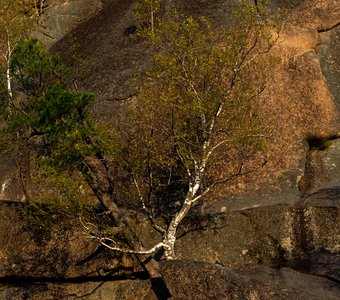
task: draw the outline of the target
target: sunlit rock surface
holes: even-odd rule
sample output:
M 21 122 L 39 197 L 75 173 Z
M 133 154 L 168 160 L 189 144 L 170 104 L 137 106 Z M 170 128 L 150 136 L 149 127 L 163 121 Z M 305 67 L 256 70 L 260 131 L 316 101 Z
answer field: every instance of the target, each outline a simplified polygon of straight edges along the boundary
M 261 100 L 264 116 L 271 133 L 267 152 L 258 158 L 269 161 L 264 169 L 230 187 L 233 193 L 226 193 L 202 209 L 199 215 L 193 215 L 182 224 L 176 250 L 180 259 L 201 261 L 202 262 L 183 261 L 164 264 L 162 268 L 166 283 L 174 299 L 305 299 L 339 299 L 340 231 L 339 209 L 340 147 L 339 140 L 332 140 L 327 149 L 310 149 L 306 138 L 310 136 L 333 136 L 339 133 L 339 26 L 340 16 L 338 0 L 283 1 L 274 2 L 289 8 L 289 17 L 272 52 L 281 59 L 274 70 L 266 91 Z M 20 212 L 24 204 L 5 200 L 0 206 L 0 299 L 73 299 L 80 297 L 87 299 L 156 299 L 155 288 L 146 278 L 131 279 L 131 272 L 139 272 L 140 268 L 126 270 L 121 256 L 99 248 L 97 244 L 86 240 L 78 222 L 67 228 L 62 227 L 62 219 L 54 219 L 57 226 L 48 231 L 27 229 L 27 221 Z M 81 53 L 88 61 L 89 74 L 78 83 L 80 88 L 96 93 L 96 104 L 92 112 L 94 117 L 110 124 L 115 124 L 114 116 L 124 111 L 123 99 L 133 96 L 137 88 L 136 64 L 144 68 L 148 61 L 147 51 L 136 38 L 124 36 L 124 30 L 135 23 L 132 12 L 133 0 L 90 1 L 84 0 L 50 1 L 45 20 L 46 28 L 41 28 L 39 36 L 56 51 L 60 51 L 66 61 L 72 45 L 77 44 Z M 23 195 L 20 186 L 14 157 L 7 155 L 0 162 L 0 199 L 23 200 Z M 217 22 L 229 11 L 234 2 L 197 0 L 191 1 L 178 0 L 183 10 L 210 16 Z M 146 245 L 152 245 L 158 236 L 144 223 L 140 229 Z M 104 278 L 109 274 L 125 277 L 112 279 Z

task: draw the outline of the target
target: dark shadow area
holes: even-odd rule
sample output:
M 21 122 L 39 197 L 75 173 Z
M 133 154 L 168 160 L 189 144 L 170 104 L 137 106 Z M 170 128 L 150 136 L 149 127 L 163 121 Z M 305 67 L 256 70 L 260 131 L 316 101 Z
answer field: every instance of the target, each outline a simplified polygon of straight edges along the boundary
M 312 135 L 307 137 L 307 141 L 309 146 L 309 150 L 314 150 L 312 149 L 319 150 L 326 150 L 330 145 L 330 141 L 335 140 L 340 138 L 340 135 L 338 134 L 333 134 L 335 135 L 325 136 L 316 136 Z
M 180 226 L 179 230 L 179 234 L 176 239 L 182 238 L 188 234 L 193 232 L 200 231 L 217 230 L 222 229 L 230 225 L 227 223 L 229 215 L 228 213 L 220 213 L 203 215 L 192 213 L 186 218 Z
M 306 197 L 307 204 L 308 202 L 308 198 L 312 197 L 315 198 L 322 199 L 339 200 L 340 202 L 340 186 L 334 186 L 332 187 L 322 188 L 315 192 L 309 195 L 307 199 Z
M 39 283 L 79 283 L 92 282 L 115 281 L 130 280 L 134 279 L 147 280 L 149 275 L 145 272 L 136 272 L 131 274 L 131 276 L 112 276 L 114 275 L 100 276 L 74 277 L 73 278 L 53 277 L 34 277 L 10 276 L 0 277 L 0 284 L 24 285 L 28 284 Z
M 107 248 L 103 247 L 105 246 L 100 245 L 96 250 L 85 258 L 76 263 L 76 266 L 80 266 L 83 265 L 88 262 L 92 261 L 94 259 Z
M 299 258 L 299 257 L 289 260 L 285 266 L 293 269 L 302 273 L 310 274 L 316 276 L 320 277 L 325 278 L 339 285 L 340 285 L 340 255 L 325 251 L 319 251 L 311 253 L 307 256 Z
M 164 278 L 158 277 L 156 278 L 151 278 L 150 280 L 152 285 L 152 289 L 155 294 L 156 295 L 158 300 L 166 300 L 171 298 L 171 296 L 170 292 L 167 287 L 163 279 Z

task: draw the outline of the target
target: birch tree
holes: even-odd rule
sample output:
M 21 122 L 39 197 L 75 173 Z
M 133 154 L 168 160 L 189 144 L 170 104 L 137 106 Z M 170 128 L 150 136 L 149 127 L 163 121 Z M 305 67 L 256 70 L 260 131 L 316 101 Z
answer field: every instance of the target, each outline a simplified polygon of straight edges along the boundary
M 143 256 L 152 256 L 163 249 L 165 259 L 171 260 L 176 258 L 175 246 L 178 227 L 191 210 L 219 187 L 262 166 L 265 162 L 259 161 L 257 166 L 247 167 L 244 158 L 263 148 L 265 136 L 262 131 L 257 97 L 264 91 L 269 68 L 268 54 L 276 39 L 276 24 L 269 19 L 258 18 L 255 7 L 244 5 L 241 13 L 235 15 L 235 26 L 227 28 L 214 28 L 205 18 L 181 17 L 174 11 L 155 23 L 155 27 L 150 29 L 152 34 L 145 33 L 146 42 L 150 44 L 154 52 L 153 65 L 147 72 L 145 81 L 136 100 L 131 103 L 114 134 L 104 135 L 95 130 L 83 130 L 67 132 L 55 142 L 49 154 L 43 158 L 52 165 L 68 171 L 76 170 L 81 172 L 94 194 L 113 220 L 119 235 L 123 234 L 125 242 L 99 231 L 91 224 L 81 221 L 88 236 L 111 250 Z M 138 207 L 137 211 L 145 214 L 151 226 L 161 234 L 162 238 L 150 248 L 146 248 L 131 219 L 131 207 Z M 152 277 L 160 277 L 156 261 L 152 259 L 144 265 Z M 232 160 L 237 156 L 241 158 L 235 167 L 226 171 L 223 167 L 224 160 Z M 76 149 L 77 156 L 68 157 L 69 149 Z M 172 208 L 167 211 L 158 208 L 163 205 Z M 76 157 L 77 164 L 69 163 Z M 82 126 L 88 127 L 91 123 L 85 122 Z M 85 131 L 85 137 L 78 134 Z
M 5 66 L 5 75 L 6 87 L 10 101 L 13 97 L 12 77 L 10 71 L 10 60 L 13 49 L 17 43 L 25 38 L 26 28 L 25 29 L 26 22 L 26 18 L 24 17 L 19 4 L 14 1 L 5 0 L 0 3 L 0 9 L 1 13 L 0 18 L 1 25 L 0 30 L 0 37 L 1 35 L 0 46 L 1 48 L 0 53 Z
M 162 20 L 158 20 L 153 33 L 145 35 L 156 53 L 153 60 L 153 66 L 147 73 L 147 79 L 141 89 L 137 100 L 131 104 L 127 119 L 121 121 L 129 124 L 121 132 L 121 138 L 126 146 L 122 151 L 122 158 L 129 184 L 127 188 L 130 200 L 137 200 L 153 227 L 162 234 L 163 239 L 150 249 L 123 249 L 110 237 L 92 233 L 91 237 L 97 239 L 105 246 L 111 249 L 140 254 L 150 254 L 162 248 L 166 259 L 176 259 L 175 246 L 178 227 L 190 211 L 217 188 L 234 179 L 260 168 L 265 162 L 260 160 L 256 166 L 247 167 L 243 158 L 262 148 L 265 143 L 265 136 L 261 129 L 260 114 L 257 98 L 264 91 L 270 63 L 268 53 L 277 38 L 277 23 L 257 16 L 255 6 L 243 5 L 242 11 L 235 15 L 235 26 L 228 28 L 214 28 L 205 18 L 179 17 L 174 10 Z M 165 213 L 158 209 L 163 204 L 171 207 L 162 226 L 156 221 Z M 221 167 L 226 159 L 233 160 L 240 162 L 228 172 Z
M 32 31 L 41 18 L 43 11 L 45 0 L 20 0 L 16 1 L 6 0 L 2 0 L 0 4 L 0 58 L 1 72 L 3 72 L 3 81 L 7 93 L 6 97 L 3 95 L 13 106 L 15 105 L 14 94 L 14 89 L 12 81 L 13 77 L 10 70 L 11 59 L 14 48 L 21 42 L 25 40 Z
M 1 89 L 0 98 L 0 107 L 12 110 L 18 110 L 18 99 L 15 90 L 15 86 L 13 83 L 13 74 L 10 67 L 13 52 L 16 46 L 26 38 L 34 25 L 33 1 L 29 0 L 19 0 L 17 1 L 5 0 L 0 1 L 0 91 Z M 14 161 L 16 161 L 19 172 L 19 178 L 23 178 L 21 170 L 23 169 L 20 165 L 19 161 L 21 161 L 20 155 L 15 155 Z M 27 155 L 23 154 L 23 158 Z M 25 149 L 22 153 L 26 151 Z
M 147 18 L 149 23 L 150 23 L 151 34 L 154 35 L 155 33 L 155 23 L 156 15 L 160 12 L 162 0 L 139 0 L 136 6 L 134 11 L 136 16 L 142 18 Z
M 269 67 L 268 54 L 276 39 L 276 23 L 267 18 L 258 18 L 254 6 L 245 5 L 239 14 L 235 15 L 235 26 L 224 28 L 213 27 L 206 18 L 180 17 L 174 10 L 155 22 L 152 34 L 144 34 L 145 40 L 153 49 L 154 55 L 151 68 L 146 72 L 146 80 L 141 86 L 136 100 L 127 107 L 127 113 L 120 123 L 120 127 L 113 129 L 104 128 L 92 120 L 88 113 L 93 96 L 70 90 L 59 78 L 53 86 L 44 85 L 41 90 L 39 79 L 51 73 L 43 71 L 37 76 L 36 70 L 24 66 L 39 66 L 40 62 L 26 64 L 26 55 L 20 55 L 18 60 L 14 60 L 18 86 L 22 86 L 29 98 L 31 104 L 25 105 L 19 113 L 28 132 L 44 136 L 36 157 L 42 166 L 52 168 L 57 172 L 82 176 L 115 225 L 115 234 L 107 235 L 85 220 L 80 219 L 88 237 L 96 240 L 111 250 L 134 254 L 140 257 L 151 256 L 144 265 L 152 277 L 160 277 L 153 255 L 160 250 L 164 251 L 164 258 L 170 260 L 176 258 L 175 246 L 178 227 L 190 211 L 219 187 L 262 166 L 264 162 L 259 161 L 256 167 L 247 167 L 244 159 L 264 146 L 264 136 L 261 125 L 260 110 L 257 99 L 265 88 Z M 151 226 L 161 234 L 162 238 L 151 247 L 146 248 L 131 217 L 131 208 L 146 216 Z M 225 161 L 234 162 L 234 157 L 240 157 L 239 163 L 230 169 L 223 168 Z M 29 92 L 33 78 L 38 78 L 35 90 L 37 94 Z M 49 70 L 55 70 L 54 59 L 48 58 Z M 43 61 L 39 55 L 29 55 L 34 60 Z M 29 79 L 27 87 L 25 79 Z

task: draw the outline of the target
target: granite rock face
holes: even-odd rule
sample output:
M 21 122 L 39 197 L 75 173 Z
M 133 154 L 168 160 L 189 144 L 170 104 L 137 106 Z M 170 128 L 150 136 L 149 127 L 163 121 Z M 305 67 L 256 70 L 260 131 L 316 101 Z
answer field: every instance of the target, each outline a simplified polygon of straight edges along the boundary
M 3 300 L 34 300 L 38 299 L 51 300 L 57 300 L 61 299 L 70 300 L 80 299 L 91 300 L 138 300 L 142 299 L 149 300 L 157 300 L 155 294 L 152 290 L 150 281 L 145 280 L 124 280 L 120 281 L 107 281 L 103 282 L 99 281 L 64 283 L 52 282 L 43 282 L 37 283 L 27 282 L 20 282 L 5 284 L 0 284 L 0 298 Z
M 230 188 L 233 192 L 233 198 L 223 196 L 216 200 L 219 207 L 230 206 L 235 209 L 255 205 L 265 205 L 277 203 L 290 203 L 297 200 L 299 193 L 298 184 L 304 173 L 308 144 L 306 140 L 309 136 L 331 136 L 340 132 L 338 101 L 339 63 L 337 53 L 339 42 L 338 27 L 340 16 L 337 1 L 332 0 L 322 1 L 311 0 L 305 1 L 282 1 L 276 0 L 273 4 L 287 7 L 289 11 L 287 20 L 272 54 L 281 60 L 273 69 L 270 82 L 261 100 L 261 105 L 266 125 L 270 133 L 268 150 L 257 159 L 267 161 L 266 166 L 250 177 L 235 183 Z M 79 47 L 79 52 L 88 62 L 87 68 L 90 72 L 78 82 L 79 88 L 91 91 L 96 95 L 96 103 L 93 109 L 93 116 L 102 122 L 115 125 L 117 115 L 125 113 L 122 99 L 128 99 L 133 96 L 138 87 L 138 71 L 136 66 L 145 67 L 149 60 L 148 51 L 138 39 L 124 35 L 125 30 L 134 25 L 136 21 L 133 16 L 134 0 L 118 1 L 57 0 L 49 3 L 46 13 L 45 28 L 40 29 L 53 37 L 53 51 L 59 52 L 66 60 L 76 43 Z M 195 0 L 187 1 L 177 0 L 179 6 L 188 13 L 204 14 L 218 22 L 225 22 L 235 2 L 228 1 L 215 1 L 213 5 L 208 1 Z M 22 199 L 23 195 L 15 166 L 15 157 L 4 156 L 0 164 L 0 199 Z M 336 173 L 332 179 L 340 178 Z M 48 43 L 49 38 L 45 35 L 44 39 Z
M 226 196 L 207 206 L 204 215 L 193 214 L 181 224 L 176 250 L 180 261 L 162 263 L 162 274 L 173 299 L 339 299 L 340 264 L 339 191 L 340 181 L 339 140 L 333 140 L 327 150 L 314 148 L 306 141 L 309 136 L 327 137 L 339 134 L 339 60 L 336 54 L 339 47 L 339 6 L 336 0 L 278 1 L 274 3 L 289 8 L 289 16 L 272 53 L 281 59 L 273 71 L 270 84 L 260 101 L 271 132 L 269 147 L 263 156 L 268 162 L 265 168 L 253 177 L 234 185 L 233 190 L 250 191 Z M 157 299 L 154 283 L 139 277 L 140 268 L 123 265 L 130 259 L 103 249 L 96 243 L 85 239 L 78 221 L 65 225 L 62 217 L 52 213 L 49 228 L 29 227 L 24 202 L 2 201 L 0 205 L 0 298 L 5 299 L 121 299 Z M 89 62 L 90 75 L 80 81 L 78 87 L 94 92 L 97 96 L 93 116 L 109 124 L 115 122 L 114 115 L 125 111 L 120 100 L 132 96 L 137 87 L 136 64 L 145 64 L 148 60 L 144 46 L 135 39 L 124 35 L 124 31 L 134 24 L 132 9 L 135 0 L 88 1 L 84 0 L 50 1 L 45 20 L 46 27 L 36 33 L 55 51 L 60 51 L 66 60 L 72 43 L 78 43 L 81 53 Z M 3 157 L 0 163 L 0 199 L 23 199 L 13 156 Z M 183 10 L 205 14 L 219 21 L 230 9 L 226 1 L 178 0 Z M 145 223 L 139 227 L 146 245 L 151 245 L 159 238 Z
M 41 21 L 41 26 L 32 34 L 47 45 L 51 45 L 67 35 L 77 26 L 82 22 L 94 16 L 102 7 L 102 0 L 47 0 L 45 3 L 46 8 Z
M 327 279 L 297 272 L 288 268 L 274 269 L 263 266 L 253 267 L 246 270 L 233 270 L 209 263 L 188 261 L 174 261 L 161 264 L 164 279 L 173 300 L 188 299 L 219 299 L 241 300 L 258 299 L 269 300 L 276 299 L 319 300 L 323 299 L 331 300 L 340 298 L 340 290 L 337 284 Z M 3 300 L 42 299 L 76 299 L 101 300 L 122 299 L 126 300 L 139 299 L 151 300 L 156 299 L 168 299 L 157 297 L 149 281 L 145 280 L 125 280 L 127 281 L 77 283 L 36 283 L 32 284 L 24 283 L 6 286 L 0 284 L 0 295 Z
M 164 263 L 163 270 L 165 281 L 170 290 L 173 299 L 261 299 L 295 299 L 299 300 L 310 299 L 337 299 L 340 295 L 339 287 L 334 283 L 326 279 L 304 274 L 285 268 L 277 270 L 262 266 L 246 269 L 248 270 L 233 270 L 206 263 L 182 261 L 172 262 Z
M 291 299 L 295 290 L 297 299 L 316 299 L 323 293 L 329 297 L 319 299 L 335 299 L 339 292 L 340 269 L 339 198 L 333 198 L 327 203 L 328 196 L 320 192 L 318 204 L 315 200 L 316 194 L 297 206 L 287 206 L 279 205 L 208 216 L 193 216 L 185 221 L 180 228 L 176 249 L 178 258 L 191 261 L 174 263 L 166 262 L 161 272 L 166 285 L 175 299 L 207 299 L 212 296 L 216 299 L 251 299 L 249 295 L 256 295 L 257 299 L 284 299 Z M 75 295 L 87 295 L 85 299 L 112 299 L 107 297 L 111 292 L 113 299 L 131 299 L 131 293 L 146 295 L 144 299 L 152 299 L 156 289 L 155 284 L 145 279 L 141 268 L 136 263 L 127 265 L 127 258 L 101 247 L 95 242 L 87 240 L 84 236 L 79 223 L 68 224 L 52 212 L 44 216 L 48 219 L 53 219 L 52 227 L 31 226 L 31 218 L 27 218 L 23 204 L 16 202 L 2 202 L 0 213 L 0 295 L 12 295 L 16 292 L 21 298 L 23 294 L 30 294 L 31 299 L 43 298 L 48 299 L 71 299 Z M 157 235 L 148 230 L 147 235 L 140 224 L 141 236 L 145 245 L 150 245 L 157 240 Z M 298 271 L 311 274 L 306 276 Z M 93 295 L 89 292 L 93 287 Z
M 122 262 L 123 256 L 109 251 L 104 252 L 96 242 L 86 239 L 82 227 L 78 221 L 74 220 L 70 222 L 57 212 L 51 210 L 45 205 L 41 206 L 38 210 L 36 205 L 34 209 L 21 202 L 1 201 L 0 206 L 0 278 L 14 277 L 15 278 L 41 278 L 47 280 L 57 280 L 84 277 L 90 278 L 95 277 L 103 277 L 109 274 L 113 274 L 120 275 L 124 268 Z M 131 265 L 128 270 L 131 274 Z

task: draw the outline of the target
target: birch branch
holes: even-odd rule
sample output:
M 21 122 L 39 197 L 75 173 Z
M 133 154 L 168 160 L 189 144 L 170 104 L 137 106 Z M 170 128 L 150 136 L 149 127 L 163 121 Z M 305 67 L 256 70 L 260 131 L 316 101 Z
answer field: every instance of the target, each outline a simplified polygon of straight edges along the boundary
M 152 226 L 159 232 L 163 234 L 167 233 L 166 232 L 166 230 L 157 224 L 156 223 L 150 212 L 146 206 L 145 202 L 140 190 L 139 185 L 134 175 L 132 175 L 133 177 L 133 181 L 137 191 L 138 195 L 139 198 L 142 204 L 142 207 L 147 216 Z
M 117 246 L 117 242 L 110 238 L 106 237 L 102 237 L 98 235 L 91 230 L 90 226 L 96 228 L 96 225 L 93 224 L 89 222 L 84 222 L 81 217 L 79 219 L 81 224 L 86 230 L 85 234 L 87 238 L 93 239 L 99 241 L 101 245 L 102 245 L 111 250 L 118 251 L 124 253 L 136 254 L 145 255 L 151 254 L 164 247 L 164 243 L 162 241 L 151 248 L 146 250 L 135 250 L 126 248 L 119 246 Z M 113 246 L 111 245 L 109 244 L 113 244 Z
M 208 187 L 196 197 L 191 200 L 193 204 L 195 203 L 210 192 L 215 186 L 231 181 L 239 177 L 247 175 L 257 171 L 260 168 L 266 165 L 268 161 L 264 161 L 261 165 L 254 169 L 244 172 L 242 172 L 242 170 L 244 166 L 243 161 L 241 164 L 239 168 L 238 172 L 223 179 L 215 182 Z
M 102 245 L 109 249 L 114 251 L 118 251 L 123 253 L 127 253 L 141 255 L 149 255 L 164 247 L 164 243 L 162 242 L 160 242 L 153 247 L 149 249 L 145 250 L 136 250 L 124 248 L 117 246 L 112 246 L 106 243 L 109 242 L 115 244 L 117 243 L 113 240 L 113 239 L 105 237 L 100 237 L 93 235 L 88 235 L 88 237 L 94 239 L 98 240 L 101 244 Z

